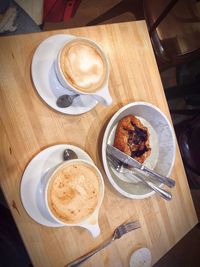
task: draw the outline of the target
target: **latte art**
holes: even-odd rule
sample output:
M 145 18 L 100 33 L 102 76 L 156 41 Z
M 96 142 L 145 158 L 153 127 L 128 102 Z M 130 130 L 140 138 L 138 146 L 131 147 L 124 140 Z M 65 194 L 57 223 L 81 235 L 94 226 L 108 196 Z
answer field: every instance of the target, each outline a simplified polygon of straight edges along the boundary
M 105 59 L 100 50 L 93 44 L 86 40 L 81 40 L 76 39 L 67 43 L 62 50 L 60 57 L 60 66 L 63 74 L 66 80 L 74 87 L 79 90 L 87 93 L 94 92 L 100 89 L 103 85 L 105 81 L 107 68 Z
M 73 224 L 78 223 L 82 221 L 92 214 L 97 206 L 100 192 L 99 191 L 99 176 L 96 170 L 91 166 L 87 164 L 78 162 L 80 163 L 70 163 L 64 166 L 56 171 L 52 178 L 48 187 L 47 195 L 48 201 L 48 205 L 52 213 L 56 218 L 65 223 Z

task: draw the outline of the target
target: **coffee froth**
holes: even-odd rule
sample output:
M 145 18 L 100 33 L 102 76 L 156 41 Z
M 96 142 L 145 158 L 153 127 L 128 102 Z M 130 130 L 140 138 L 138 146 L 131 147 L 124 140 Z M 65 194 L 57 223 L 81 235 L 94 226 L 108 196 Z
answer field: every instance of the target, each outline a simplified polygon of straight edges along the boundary
M 92 214 L 97 206 L 100 192 L 99 191 L 99 175 L 94 167 L 82 162 L 78 162 L 74 163 L 69 163 L 58 169 L 53 175 L 49 184 L 47 193 L 48 205 L 53 215 L 59 220 L 65 223 L 72 224 L 78 223 L 82 221 Z
M 98 47 L 91 42 L 87 40 L 83 39 L 74 39 L 76 40 L 69 41 L 63 48 L 60 54 L 60 66 L 63 74 L 65 78 L 68 82 L 70 84 L 76 89 L 85 93 L 89 93 L 97 91 L 102 87 L 105 82 L 106 78 L 107 68 L 106 61 L 104 56 Z

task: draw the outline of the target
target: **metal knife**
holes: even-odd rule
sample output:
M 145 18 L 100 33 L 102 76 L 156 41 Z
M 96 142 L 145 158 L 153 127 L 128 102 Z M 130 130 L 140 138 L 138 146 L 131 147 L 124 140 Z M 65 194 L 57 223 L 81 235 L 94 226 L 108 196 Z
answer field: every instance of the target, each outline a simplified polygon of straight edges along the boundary
M 170 188 L 175 186 L 175 180 L 169 178 L 157 173 L 154 171 L 150 169 L 145 166 L 128 155 L 124 153 L 118 149 L 108 144 L 107 143 L 106 151 L 109 155 L 110 154 L 125 164 L 134 168 L 140 169 L 141 170 L 145 172 L 150 174 L 156 178 L 161 182 L 165 184 Z

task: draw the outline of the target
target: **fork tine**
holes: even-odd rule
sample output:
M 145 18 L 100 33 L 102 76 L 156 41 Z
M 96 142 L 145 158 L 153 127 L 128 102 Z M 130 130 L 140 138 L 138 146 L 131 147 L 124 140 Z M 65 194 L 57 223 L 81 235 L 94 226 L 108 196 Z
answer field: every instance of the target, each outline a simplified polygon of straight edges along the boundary
M 111 154 L 107 153 L 107 157 L 110 162 L 115 169 L 118 170 L 119 170 L 122 165 L 122 164 L 118 159 L 114 158 Z
M 110 161 L 117 162 L 118 164 L 119 160 L 115 158 L 111 155 L 111 154 L 107 152 L 107 156 Z
M 124 225 L 127 232 L 132 230 L 135 229 L 142 227 L 141 226 L 139 221 L 133 221 L 135 222 L 130 222 Z
M 134 221 L 136 222 L 130 222 L 126 224 L 123 224 L 119 226 L 116 228 L 114 233 L 113 240 L 121 238 L 123 235 L 133 230 L 141 227 L 139 221 Z
M 118 159 L 108 152 L 107 151 L 107 156 L 109 160 L 113 166 L 118 172 L 122 166 L 126 168 L 128 168 L 128 164 L 126 164 L 122 162 Z

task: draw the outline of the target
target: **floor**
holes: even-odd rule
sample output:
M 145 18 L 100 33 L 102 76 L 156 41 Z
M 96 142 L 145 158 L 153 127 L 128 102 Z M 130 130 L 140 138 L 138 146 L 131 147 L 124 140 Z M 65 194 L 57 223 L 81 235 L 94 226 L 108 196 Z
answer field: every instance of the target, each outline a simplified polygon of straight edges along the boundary
M 193 267 L 200 266 L 200 259 L 198 251 L 200 244 L 200 229 L 198 225 L 187 235 L 166 255 L 154 266 L 159 267 L 173 267 L 186 266 Z M 120 0 L 109 0 L 105 1 L 93 0 L 81 0 L 74 17 L 66 22 L 45 22 L 42 27 L 42 30 L 50 30 L 66 28 L 81 27 L 86 25 L 100 15 L 121 2 Z M 117 15 L 110 19 L 106 19 L 99 24 L 130 21 L 135 20 L 139 20 L 143 18 L 142 5 L 142 0 L 123 0 L 123 6 L 118 5 L 114 12 Z M 3 257 L 1 247 L 0 245 L 0 266 L 17 266 L 17 260 L 20 267 L 27 267 L 32 265 L 24 249 L 23 245 L 18 241 L 19 247 L 13 252 L 15 256 L 13 260 L 16 264 L 2 262 Z M 171 69 L 161 74 L 164 88 L 176 85 L 176 80 L 175 69 Z M 192 196 L 199 220 L 200 220 L 200 190 L 195 189 L 191 189 Z M 3 210 L 1 215 L 5 214 L 4 212 L 6 206 L 0 192 L 0 207 Z M 169 101 L 169 104 L 173 106 L 180 106 L 184 105 L 181 99 L 174 103 Z M 6 210 L 6 216 L 8 216 L 17 237 L 17 230 L 10 216 Z M 22 254 L 22 258 L 17 258 L 17 254 Z M 177 117 L 173 118 L 173 119 L 176 124 Z M 0 244 L 3 238 L 0 234 Z M 96 24 L 94 21 L 90 24 Z M 19 249 L 19 253 L 15 252 Z M 119 13 L 123 10 L 123 13 Z
M 142 19 L 143 17 L 142 4 L 141 0 L 112 0 L 101 1 L 97 0 L 81 0 L 79 5 L 76 11 L 75 15 L 66 22 L 56 22 L 58 23 L 45 22 L 43 29 L 46 30 L 58 29 L 65 28 L 69 28 L 86 26 L 88 23 L 117 5 L 116 9 L 114 11 L 114 15 L 112 18 L 104 20 L 101 24 L 105 24 L 118 22 L 122 22 Z M 97 23 L 92 23 L 95 24 Z
M 42 0 L 36 0 L 38 1 L 32 0 L 28 0 L 30 1 L 24 0 L 15 0 L 15 2 L 19 5 L 27 12 L 29 16 L 31 16 L 35 23 L 39 25 L 42 24 L 43 16 L 43 7 L 44 1 Z

